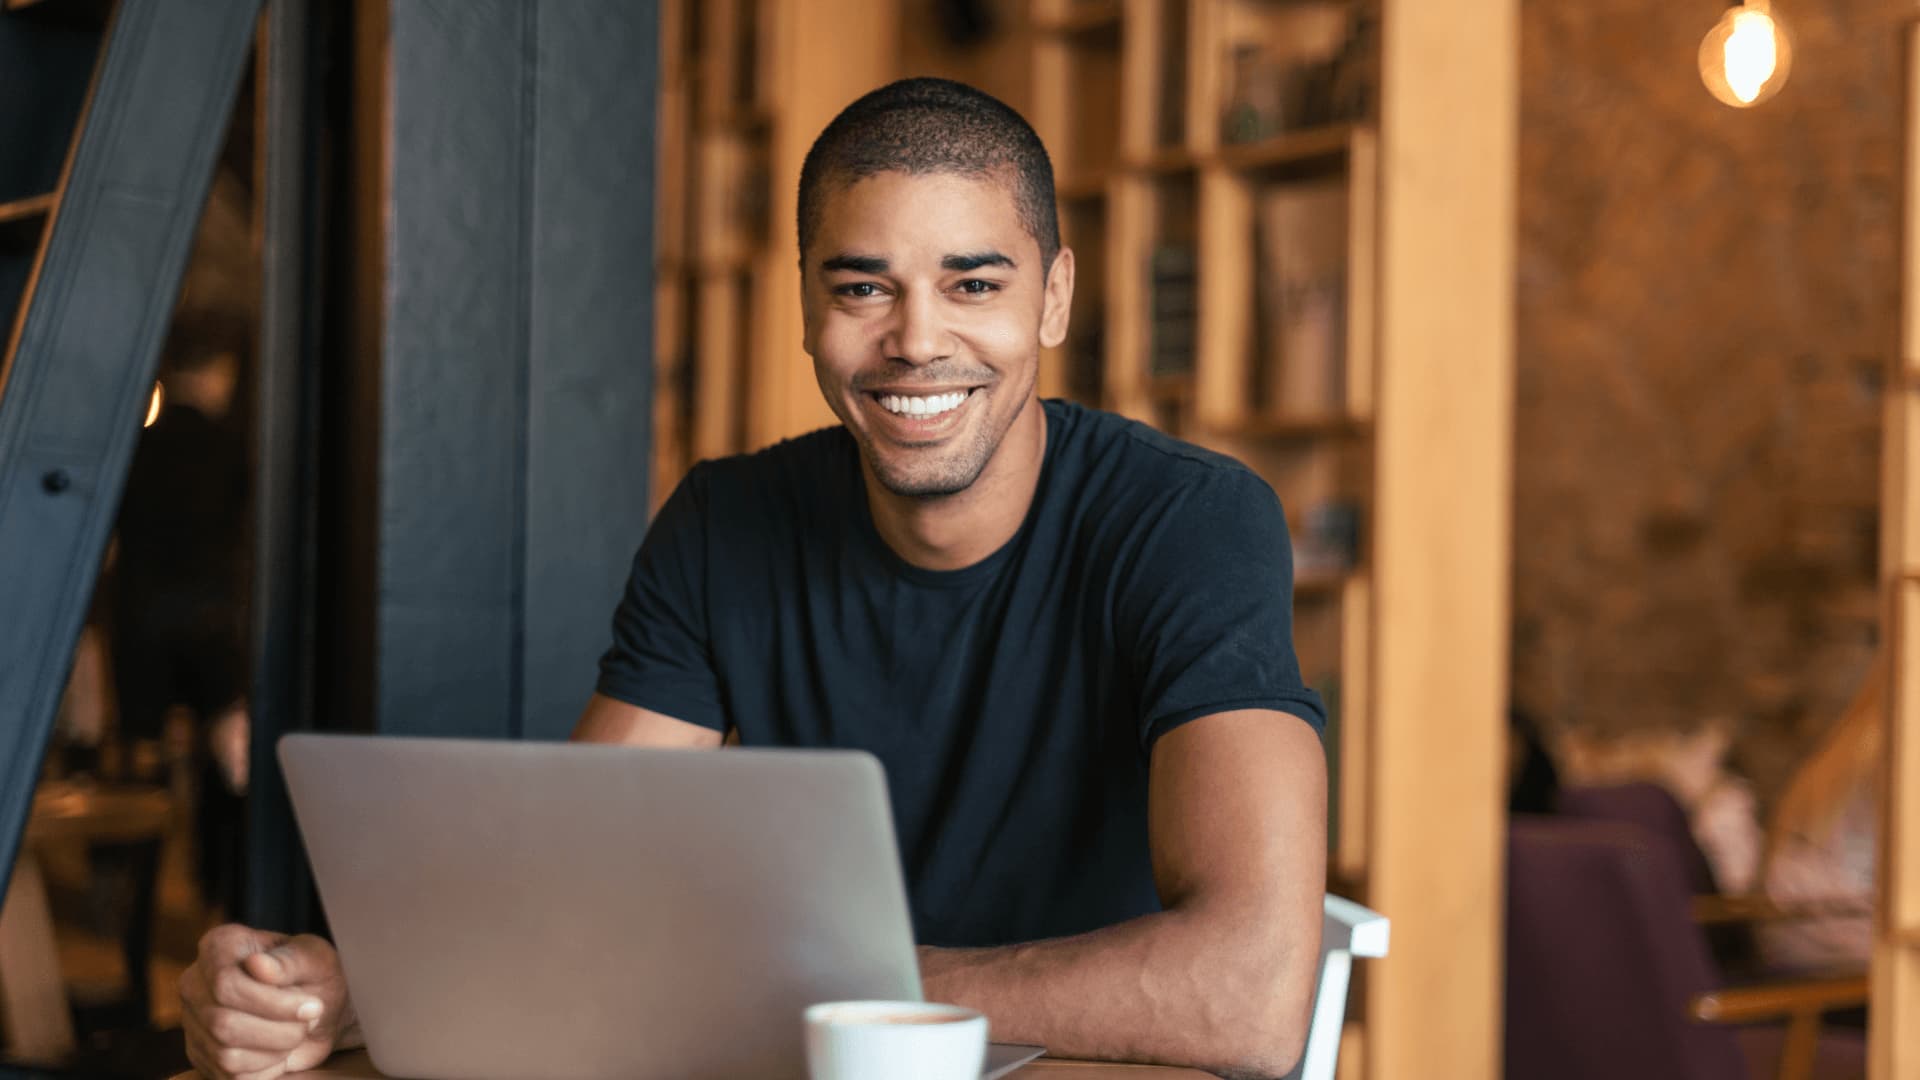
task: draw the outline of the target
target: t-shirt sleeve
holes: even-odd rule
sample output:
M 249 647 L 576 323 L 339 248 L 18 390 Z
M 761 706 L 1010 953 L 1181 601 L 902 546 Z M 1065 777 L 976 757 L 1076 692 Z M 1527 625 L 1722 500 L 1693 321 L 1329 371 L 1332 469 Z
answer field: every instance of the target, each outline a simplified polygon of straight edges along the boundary
M 1176 492 L 1161 512 L 1143 519 L 1132 556 L 1124 561 L 1116 610 L 1117 627 L 1139 695 L 1138 730 L 1144 748 L 1181 723 L 1219 712 L 1247 709 L 1272 709 L 1297 716 L 1321 732 L 1326 716 L 1320 697 L 1303 683 L 1292 637 L 1292 555 L 1284 513 L 1273 489 L 1251 473 L 1224 469 Z
M 627 587 L 613 617 L 611 648 L 602 656 L 596 689 L 602 695 L 710 729 L 726 731 L 727 718 L 709 646 L 705 580 L 707 572 L 708 488 L 702 465 L 694 468 L 665 503 L 636 554 Z

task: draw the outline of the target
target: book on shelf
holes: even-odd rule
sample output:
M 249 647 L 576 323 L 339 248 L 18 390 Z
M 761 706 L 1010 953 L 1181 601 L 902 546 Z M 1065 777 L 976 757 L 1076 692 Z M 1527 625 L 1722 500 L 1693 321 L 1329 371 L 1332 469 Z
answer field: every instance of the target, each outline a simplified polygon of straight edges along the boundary
M 1222 73 L 1221 141 L 1228 144 L 1258 142 L 1288 132 L 1361 119 L 1371 107 L 1373 39 L 1371 18 L 1343 0 L 1297 0 L 1291 4 L 1251 5 L 1236 9 L 1219 46 Z
M 1105 358 L 1104 341 L 1104 316 L 1098 308 L 1092 308 L 1083 317 L 1082 327 L 1069 335 L 1065 352 L 1067 367 L 1065 383 L 1068 397 L 1097 408 L 1103 403 Z
M 1162 245 L 1152 253 L 1150 269 L 1151 305 L 1151 344 L 1148 372 L 1155 376 L 1186 374 L 1194 370 L 1197 314 L 1196 254 L 1190 246 Z
M 1260 361 L 1255 368 L 1255 399 L 1268 416 L 1317 417 L 1339 413 L 1344 399 L 1347 283 L 1347 190 L 1342 180 L 1309 183 L 1274 183 L 1263 189 L 1258 198 L 1256 230 Z

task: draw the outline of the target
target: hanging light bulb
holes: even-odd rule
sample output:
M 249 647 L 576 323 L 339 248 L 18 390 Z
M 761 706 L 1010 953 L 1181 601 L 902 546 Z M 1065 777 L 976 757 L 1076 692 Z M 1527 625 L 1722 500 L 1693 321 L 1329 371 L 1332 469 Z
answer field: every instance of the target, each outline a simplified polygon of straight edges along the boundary
M 1701 76 L 1707 88 L 1719 101 L 1737 108 L 1751 107 L 1773 96 L 1786 82 L 1791 62 L 1791 48 L 1786 33 L 1772 13 L 1770 0 L 1748 0 L 1733 4 L 1702 41 L 1698 59 Z
M 142 427 L 151 427 L 159 417 L 164 403 L 164 393 L 161 382 L 156 382 L 150 397 L 149 407 Z

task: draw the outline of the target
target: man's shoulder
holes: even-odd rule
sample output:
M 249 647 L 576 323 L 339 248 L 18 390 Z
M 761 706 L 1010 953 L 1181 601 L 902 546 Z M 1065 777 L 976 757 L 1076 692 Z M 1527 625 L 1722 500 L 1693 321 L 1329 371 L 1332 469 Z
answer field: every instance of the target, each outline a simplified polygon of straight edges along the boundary
M 1270 498 L 1272 490 L 1258 474 L 1234 457 L 1187 442 L 1133 419 L 1067 401 L 1048 400 L 1049 421 L 1064 428 L 1062 443 L 1076 473 L 1074 487 L 1107 504 L 1137 508 L 1143 503 L 1155 503 L 1198 494 Z

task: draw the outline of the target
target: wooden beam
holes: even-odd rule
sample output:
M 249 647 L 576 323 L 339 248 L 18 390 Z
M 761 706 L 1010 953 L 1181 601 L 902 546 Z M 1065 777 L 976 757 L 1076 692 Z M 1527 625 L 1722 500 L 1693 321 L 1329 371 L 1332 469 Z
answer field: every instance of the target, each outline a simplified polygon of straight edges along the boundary
M 1374 602 L 1377 613 L 1367 905 L 1395 920 L 1394 954 L 1369 968 L 1365 1012 L 1370 1076 L 1471 1080 L 1498 1075 L 1501 1070 L 1504 792 L 1509 602 L 1518 93 L 1518 0 L 1385 0 L 1380 151 L 1379 348 Z
M 1347 155 L 1348 197 L 1345 408 L 1354 417 L 1371 418 L 1374 407 L 1374 386 L 1377 363 L 1379 152 L 1377 132 L 1368 128 L 1354 128 L 1350 136 Z
M 1254 340 L 1256 263 L 1253 184 L 1248 178 L 1219 167 L 1200 171 L 1198 194 L 1198 315 L 1194 381 L 1195 421 L 1203 427 L 1232 428 L 1248 423 L 1257 351 Z M 1271 363 L 1272 357 L 1261 356 L 1258 362 Z
M 1338 767 L 1337 841 L 1328 857 L 1335 877 L 1344 882 L 1363 882 L 1367 875 L 1373 743 L 1370 736 L 1374 724 L 1371 693 L 1373 686 L 1372 642 L 1375 614 L 1370 576 L 1363 572 L 1350 575 L 1345 582 L 1341 613 L 1341 680 Z M 1341 1070 L 1348 1068 L 1346 1053 L 1342 1050 Z M 1352 1027 L 1356 1039 L 1365 1029 Z
M 1125 177 L 1112 182 L 1108 204 L 1106 277 L 1104 407 L 1135 418 L 1147 418 L 1153 411 L 1148 389 L 1148 360 L 1150 313 L 1146 276 L 1151 251 L 1155 195 L 1149 185 L 1137 178 Z M 1085 272 L 1103 272 L 1089 268 Z
M 1889 687 L 1877 882 L 1880 893 L 1871 971 L 1872 1001 L 1869 1024 L 1869 1075 L 1872 1080 L 1894 1080 L 1920 1074 L 1920 1026 L 1908 1021 L 1920 1008 L 1920 946 L 1909 937 L 1920 919 L 1920 671 L 1920 523 L 1920 397 L 1892 390 L 1920 380 L 1920 23 L 1910 22 L 1904 29 L 1905 133 L 1901 338 L 1884 410 L 1882 466 L 1882 570 L 1889 598 L 1887 646 L 1893 650 Z
M 1163 98 L 1162 87 L 1166 77 L 1164 52 L 1165 23 L 1174 12 L 1159 0 L 1127 0 L 1121 41 L 1119 130 L 1116 155 L 1121 162 L 1150 154 L 1156 141 Z

